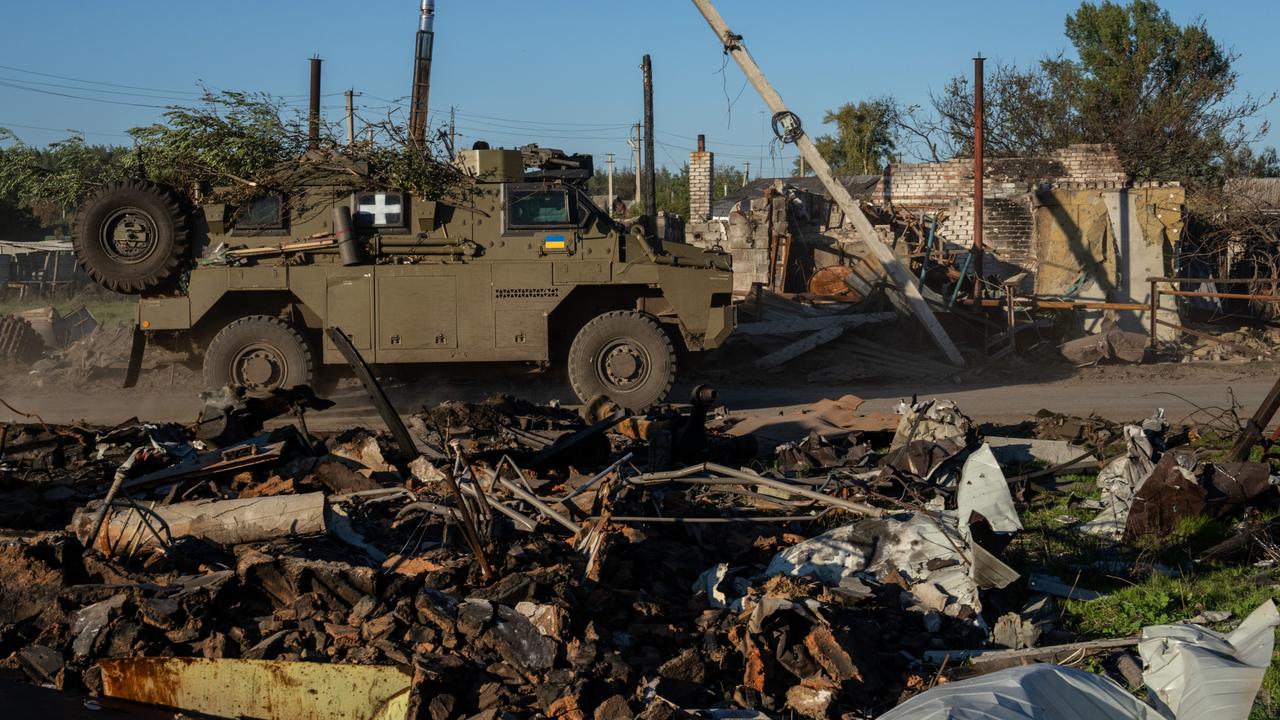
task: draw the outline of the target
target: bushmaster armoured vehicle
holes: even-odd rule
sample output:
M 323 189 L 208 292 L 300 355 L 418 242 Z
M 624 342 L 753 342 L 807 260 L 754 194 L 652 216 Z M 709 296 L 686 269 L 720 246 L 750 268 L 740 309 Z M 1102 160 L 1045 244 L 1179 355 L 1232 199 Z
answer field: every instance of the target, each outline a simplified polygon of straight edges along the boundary
M 681 243 L 661 242 L 645 231 L 643 222 L 624 227 L 595 206 L 582 187 L 591 173 L 590 158 L 528 147 L 522 150 L 472 149 L 457 156 L 471 178 L 466 191 L 435 202 L 387 188 L 338 195 L 321 174 L 293 198 L 265 192 L 235 207 L 217 203 L 187 203 L 169 188 L 139 179 L 108 184 L 80 208 L 75 239 L 79 261 L 91 276 L 111 290 L 139 294 L 138 327 L 148 341 L 203 357 L 204 382 L 211 390 L 232 383 L 256 394 L 320 381 L 325 366 L 344 362 L 324 330 L 339 327 L 370 364 L 515 362 L 565 367 L 574 392 L 582 401 L 604 393 L 626 408 L 640 409 L 663 400 L 673 382 L 678 349 L 697 351 L 719 346 L 735 327 L 729 255 Z

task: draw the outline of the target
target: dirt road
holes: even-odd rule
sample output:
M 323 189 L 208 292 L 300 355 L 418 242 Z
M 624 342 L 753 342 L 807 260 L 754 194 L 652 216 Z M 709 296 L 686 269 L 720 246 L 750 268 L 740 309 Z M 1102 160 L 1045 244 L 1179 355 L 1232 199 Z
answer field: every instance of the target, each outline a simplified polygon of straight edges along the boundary
M 901 400 L 915 395 L 953 399 L 969 415 L 979 422 L 1013 423 L 1027 418 L 1040 409 L 1083 416 L 1095 413 L 1116 421 L 1141 419 L 1160 406 L 1175 423 L 1203 408 L 1228 408 L 1234 395 L 1243 415 L 1253 412 L 1280 372 L 1280 363 L 1253 363 L 1245 365 L 1154 365 L 1138 367 L 1111 366 L 1073 371 L 1027 371 L 958 382 L 902 383 L 859 383 L 846 385 L 788 384 L 786 375 L 769 377 L 754 383 L 714 381 L 726 406 L 735 411 L 771 412 L 773 408 L 806 404 L 822 398 L 853 394 L 866 400 L 866 410 L 890 410 Z M 38 414 L 50 423 L 84 422 L 108 426 L 134 418 L 152 421 L 192 422 L 199 411 L 198 388 L 179 386 L 130 391 L 103 389 L 92 391 L 35 387 L 33 382 L 11 382 L 0 396 L 13 410 L 0 406 L 0 422 L 23 420 L 15 411 Z M 494 392 L 505 392 L 538 402 L 554 400 L 573 402 L 569 388 L 538 375 L 487 373 L 482 377 L 448 378 L 431 373 L 388 381 L 388 393 L 401 413 L 414 412 L 424 405 L 450 399 L 479 400 Z M 314 429 L 337 429 L 357 424 L 379 424 L 377 417 L 361 389 L 348 382 L 335 394 L 336 408 L 308 416 Z M 676 386 L 671 400 L 682 401 L 690 392 L 688 383 Z

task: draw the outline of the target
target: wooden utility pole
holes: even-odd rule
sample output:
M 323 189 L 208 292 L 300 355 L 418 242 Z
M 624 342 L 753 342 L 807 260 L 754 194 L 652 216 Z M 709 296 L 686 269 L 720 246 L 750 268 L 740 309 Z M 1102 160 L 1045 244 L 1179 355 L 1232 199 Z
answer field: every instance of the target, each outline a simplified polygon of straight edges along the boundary
M 354 127 L 354 91 L 350 89 L 345 92 L 346 104 L 346 122 L 348 141 L 349 147 L 354 145 L 355 132 Z
M 744 161 L 744 166 L 743 187 L 745 188 L 750 181 L 750 161 Z
M 615 153 L 607 153 L 607 166 L 608 170 L 607 179 L 608 184 L 607 188 L 608 203 L 607 212 L 611 218 L 614 213 L 614 177 Z
M 744 45 L 742 37 L 731 31 L 710 0 L 692 0 L 715 33 L 726 53 L 731 55 L 776 117 L 781 116 L 780 124 L 788 128 L 801 154 L 847 217 L 853 224 L 862 241 L 883 267 L 905 298 L 911 311 L 925 327 L 933 341 L 951 363 L 958 366 L 964 364 L 963 358 L 923 298 L 915 279 L 889 247 L 879 240 L 870 222 L 844 186 L 835 179 L 829 166 L 817 150 L 809 136 L 800 128 L 798 120 L 789 110 L 778 93 L 770 84 Z
M 645 173 L 643 186 L 644 194 L 645 212 L 649 219 L 649 234 L 657 234 L 656 179 L 654 132 L 653 84 L 651 57 L 646 53 L 642 60 L 642 68 L 644 88 L 644 151 Z
M 449 138 L 449 150 L 452 156 L 456 156 L 456 106 L 451 106 L 450 111 Z
M 634 138 L 631 143 L 634 152 L 635 174 L 634 180 L 635 190 L 634 201 L 637 208 L 640 206 L 642 197 L 641 181 L 642 169 L 642 161 L 641 124 L 637 123 L 633 128 L 634 134 Z

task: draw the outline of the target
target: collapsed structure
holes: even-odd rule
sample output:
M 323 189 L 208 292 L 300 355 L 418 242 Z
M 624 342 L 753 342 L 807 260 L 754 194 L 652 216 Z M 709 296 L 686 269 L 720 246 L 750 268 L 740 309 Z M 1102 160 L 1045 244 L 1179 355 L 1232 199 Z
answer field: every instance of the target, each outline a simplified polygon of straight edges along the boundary
M 1042 158 L 997 158 L 986 161 L 984 179 L 984 250 L 994 261 L 985 267 L 992 297 L 1000 296 L 1007 285 L 1012 293 L 1083 303 L 1151 305 L 1150 278 L 1171 275 L 1173 252 L 1183 232 L 1184 190 L 1176 184 L 1132 183 L 1110 146 L 1076 145 Z M 755 284 L 782 291 L 813 292 L 840 288 L 840 280 L 851 277 L 850 290 L 866 292 L 876 276 L 878 263 L 853 242 L 855 233 L 838 206 L 809 178 L 758 180 L 742 191 L 712 205 L 710 184 L 691 184 L 691 206 L 708 209 L 686 227 L 691 243 L 723 247 L 734 256 L 735 291 L 745 296 Z M 972 293 L 959 285 L 967 273 L 973 237 L 973 168 L 964 158 L 937 163 L 893 163 L 879 176 L 841 178 L 847 189 L 864 204 L 879 233 L 947 303 L 957 288 L 967 298 Z M 1115 310 L 1122 329 L 1145 333 L 1151 326 L 1148 309 Z M 694 153 L 690 159 L 691 178 L 712 171 L 712 153 Z M 1101 329 L 1102 312 L 1086 310 L 1081 330 L 1092 333 Z M 1163 295 L 1161 309 L 1176 312 L 1174 296 Z M 1161 339 L 1172 337 L 1170 328 L 1160 328 Z
M 1118 656 L 1137 645 L 1154 698 L 1174 708 L 1201 703 L 1186 657 L 1233 688 L 1218 720 L 1245 717 L 1261 682 L 1280 615 L 1266 605 L 1229 636 L 1196 626 L 1151 627 L 1139 638 L 1089 640 L 1053 627 L 1052 598 L 1087 592 L 1011 565 L 1024 524 L 1015 497 L 1060 474 L 1091 467 L 1115 439 L 1152 438 L 1125 463 L 1129 487 L 1125 539 L 1164 534 L 1187 514 L 1225 515 L 1278 500 L 1273 485 L 1254 482 L 1241 491 L 1229 479 L 1267 472 L 1260 463 L 1180 465 L 1161 421 L 1123 430 L 1091 420 L 1043 416 L 1029 439 L 987 436 L 951 402 L 904 403 L 894 417 L 861 412 L 858 398 L 831 399 L 774 419 L 724 413 L 712 389 L 701 387 L 687 412 L 667 408 L 636 416 L 599 397 L 578 413 L 504 397 L 427 407 L 405 419 L 388 410 L 389 434 L 359 428 L 318 436 L 307 431 L 306 415 L 331 404 L 301 388 L 255 400 L 231 388 L 208 396 L 200 422 L 190 427 L 132 422 L 111 428 L 11 424 L 2 431 L 0 578 L 7 589 L 0 606 L 0 693 L 50 706 L 87 693 L 103 708 L 125 711 L 149 704 L 214 717 L 498 718 L 845 717 L 906 717 L 967 707 L 991 691 L 1013 696 L 1059 695 L 1116 708 L 1114 718 L 1146 719 L 1155 713 L 1109 679 L 1054 665 L 1000 673 L 1010 662 Z M 1174 488 L 1207 500 L 1173 514 L 1158 511 Z M 356 362 L 377 406 L 386 411 L 385 398 Z

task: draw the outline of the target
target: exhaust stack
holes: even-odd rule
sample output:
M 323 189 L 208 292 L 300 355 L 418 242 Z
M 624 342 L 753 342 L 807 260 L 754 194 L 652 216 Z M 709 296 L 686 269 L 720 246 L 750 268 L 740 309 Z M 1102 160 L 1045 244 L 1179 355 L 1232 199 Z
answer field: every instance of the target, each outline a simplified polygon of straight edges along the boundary
M 417 145 L 424 146 L 428 119 L 428 105 L 434 38 L 434 26 L 435 0 L 422 0 L 419 29 L 417 34 L 410 118 L 410 139 Z

